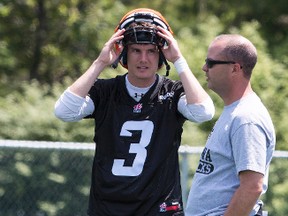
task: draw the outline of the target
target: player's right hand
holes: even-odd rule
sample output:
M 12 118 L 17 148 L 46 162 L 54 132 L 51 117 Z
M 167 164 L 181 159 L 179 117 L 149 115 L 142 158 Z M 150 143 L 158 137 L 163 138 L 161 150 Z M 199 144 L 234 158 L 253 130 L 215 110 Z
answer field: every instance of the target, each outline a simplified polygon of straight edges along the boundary
M 105 44 L 100 53 L 98 57 L 98 61 L 100 61 L 107 66 L 111 65 L 118 57 L 120 54 L 123 48 L 124 47 L 119 46 L 120 49 L 116 51 L 114 48 L 115 43 L 116 43 L 122 40 L 124 36 L 123 35 L 124 31 L 125 33 L 125 29 L 121 29 L 114 33 L 111 37 Z

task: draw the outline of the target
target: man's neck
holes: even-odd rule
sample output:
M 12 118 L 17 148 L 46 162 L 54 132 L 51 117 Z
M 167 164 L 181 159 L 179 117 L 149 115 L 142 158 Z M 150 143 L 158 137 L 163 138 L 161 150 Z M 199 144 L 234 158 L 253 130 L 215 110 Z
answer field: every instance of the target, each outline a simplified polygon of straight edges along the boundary
M 155 74 L 155 76 L 148 78 L 145 79 L 135 78 L 131 76 L 130 77 L 128 73 L 126 77 L 126 78 L 129 82 L 132 85 L 139 88 L 145 88 L 151 86 L 155 83 L 157 74 Z
M 138 101 L 142 100 L 141 99 L 148 91 L 153 85 L 154 84 L 153 82 L 150 86 L 144 87 L 139 87 L 135 86 L 131 83 L 130 82 L 127 76 L 125 78 L 125 82 L 127 90 L 129 94 L 133 99 L 134 97 L 134 100 Z

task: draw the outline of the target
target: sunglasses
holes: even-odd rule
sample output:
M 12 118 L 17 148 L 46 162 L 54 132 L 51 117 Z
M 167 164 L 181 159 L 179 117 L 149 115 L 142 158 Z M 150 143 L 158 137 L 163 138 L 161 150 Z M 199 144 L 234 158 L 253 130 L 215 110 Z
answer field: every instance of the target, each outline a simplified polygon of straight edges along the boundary
M 219 60 L 205 59 L 206 64 L 208 68 L 212 68 L 214 65 L 219 64 L 234 64 L 237 62 L 231 61 L 223 61 Z

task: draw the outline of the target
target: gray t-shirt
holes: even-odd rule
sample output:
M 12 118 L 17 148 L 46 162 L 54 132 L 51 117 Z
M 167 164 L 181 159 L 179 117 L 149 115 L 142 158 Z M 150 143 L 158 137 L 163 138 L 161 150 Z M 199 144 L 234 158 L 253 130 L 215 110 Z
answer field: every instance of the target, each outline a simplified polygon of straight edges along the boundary
M 268 171 L 269 166 L 275 146 L 275 134 L 274 127 L 268 112 L 257 95 L 253 93 L 230 105 L 225 107 L 208 138 L 206 145 L 201 155 L 198 167 L 194 176 L 187 203 L 185 216 L 219 216 L 223 215 L 231 199 L 240 183 L 238 175 L 240 171 L 250 170 L 264 174 L 263 193 L 266 193 L 268 182 Z M 255 214 L 259 208 L 260 199 L 255 205 L 253 210 L 250 214 L 251 216 Z

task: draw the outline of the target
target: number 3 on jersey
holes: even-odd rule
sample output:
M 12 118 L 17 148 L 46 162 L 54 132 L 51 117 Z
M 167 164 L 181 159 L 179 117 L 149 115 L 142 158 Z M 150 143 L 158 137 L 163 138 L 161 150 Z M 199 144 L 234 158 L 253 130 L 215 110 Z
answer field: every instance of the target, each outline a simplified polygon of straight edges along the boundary
M 114 159 L 114 161 L 112 169 L 112 173 L 117 176 L 136 176 L 140 175 L 143 169 L 145 161 L 147 156 L 147 152 L 146 147 L 149 145 L 153 131 L 154 127 L 154 123 L 148 120 L 144 120 L 142 121 L 128 121 L 123 124 L 120 134 L 120 136 L 132 136 L 132 133 L 130 131 L 136 130 L 138 131 L 142 131 L 139 143 L 131 143 L 129 150 L 129 153 L 133 153 L 134 155 L 136 152 L 136 156 L 133 162 L 132 166 L 124 166 L 125 159 Z

